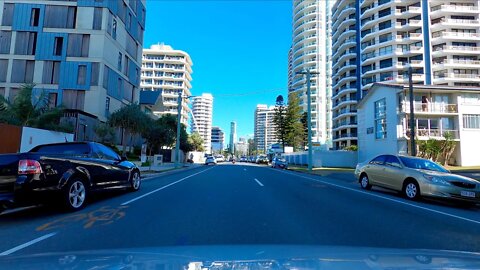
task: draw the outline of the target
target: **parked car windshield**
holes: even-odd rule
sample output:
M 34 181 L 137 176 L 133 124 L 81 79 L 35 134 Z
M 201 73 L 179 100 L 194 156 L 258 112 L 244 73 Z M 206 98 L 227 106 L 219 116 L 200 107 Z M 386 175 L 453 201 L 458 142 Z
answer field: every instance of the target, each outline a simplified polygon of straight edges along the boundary
M 68 144 L 48 145 L 44 145 L 33 148 L 30 152 L 46 153 L 65 154 L 86 154 L 90 153 L 90 149 L 88 145 L 84 143 L 79 143 L 81 144 Z
M 415 158 L 404 157 L 400 157 L 401 160 L 406 167 L 416 169 L 420 169 L 433 171 L 444 172 L 449 172 L 446 169 L 434 162 L 425 159 Z

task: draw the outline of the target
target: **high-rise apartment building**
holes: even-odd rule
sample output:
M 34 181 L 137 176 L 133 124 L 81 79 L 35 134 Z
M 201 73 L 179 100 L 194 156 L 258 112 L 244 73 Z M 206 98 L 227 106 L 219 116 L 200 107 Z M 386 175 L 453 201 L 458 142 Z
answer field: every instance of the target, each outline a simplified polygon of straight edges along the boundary
M 200 96 L 196 96 L 192 98 L 192 111 L 191 132 L 198 132 L 203 139 L 205 152 L 210 153 L 212 152 L 211 145 L 212 118 L 213 108 L 213 95 L 206 93 L 204 93 Z
M 235 143 L 237 138 L 236 129 L 236 122 L 232 121 L 231 123 L 230 130 L 230 131 L 229 150 L 231 154 L 235 153 Z
M 224 143 L 225 137 L 224 139 L 224 134 L 223 130 L 219 127 L 213 126 L 211 130 L 211 141 L 212 153 L 221 153 L 224 149 Z
M 271 145 L 278 142 L 277 138 L 275 133 L 276 127 L 273 120 L 275 112 L 275 106 L 268 106 L 263 104 L 259 104 L 256 108 L 254 115 L 254 137 L 255 147 L 257 151 L 262 151 L 266 153 Z
M 307 100 L 305 76 L 298 75 L 298 72 L 309 70 L 318 74 L 312 75 L 311 80 L 311 106 L 312 128 L 312 140 L 315 142 L 325 143 L 330 144 L 330 106 L 331 90 L 328 67 L 328 46 L 330 46 L 328 30 L 330 8 L 332 0 L 293 0 L 293 28 L 292 45 L 289 52 L 289 92 L 293 92 L 298 93 L 303 111 L 307 111 Z
M 0 6 L 0 94 L 13 101 L 22 84 L 34 84 L 35 91 L 43 90 L 48 93 L 50 107 L 63 106 L 67 109 L 66 117 L 74 126 L 76 140 L 93 140 L 95 126 L 98 121 L 106 121 L 109 114 L 132 102 L 138 102 L 141 59 L 141 49 L 143 45 L 143 35 L 145 27 L 146 1 L 52 1 L 2 0 Z
M 415 0 L 405 1 L 383 0 L 365 0 L 363 1 L 337 1 L 332 11 L 333 48 L 333 117 L 334 147 L 339 148 L 357 143 L 356 112 L 356 100 L 361 99 L 375 82 L 383 82 L 408 84 L 408 69 L 412 68 L 412 79 L 414 84 L 460 86 L 480 86 L 480 80 L 480 13 L 478 0 Z
M 185 97 L 191 96 L 191 87 L 192 61 L 190 57 L 186 52 L 179 50 L 174 50 L 171 46 L 162 44 L 156 44 L 147 49 L 143 49 L 141 80 L 141 91 L 159 91 L 155 93 L 159 96 L 153 108 L 152 113 L 157 116 L 168 114 L 177 115 L 178 111 L 178 94 L 181 93 Z M 188 125 L 189 99 L 183 98 L 182 103 L 182 112 L 181 123 Z

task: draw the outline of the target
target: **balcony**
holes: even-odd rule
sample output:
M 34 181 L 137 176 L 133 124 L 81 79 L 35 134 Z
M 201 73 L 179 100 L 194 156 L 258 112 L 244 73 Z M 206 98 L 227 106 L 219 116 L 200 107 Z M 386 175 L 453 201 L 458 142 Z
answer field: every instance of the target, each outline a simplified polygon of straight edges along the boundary
M 441 129 L 436 129 L 418 128 L 418 125 L 415 129 L 415 137 L 420 140 L 437 139 L 445 139 L 445 135 L 446 133 L 450 133 L 453 137 L 454 140 L 458 140 L 460 138 L 458 130 Z M 407 130 L 403 132 L 403 137 L 410 139 L 410 135 L 411 133 L 409 127 Z
M 437 80 L 453 80 L 458 79 L 467 81 L 468 80 L 475 80 L 475 82 L 476 82 L 480 81 L 480 75 L 478 74 L 455 74 L 449 73 L 451 74 L 438 74 L 434 75 L 434 79 Z
M 333 140 L 344 139 L 348 138 L 351 139 L 356 139 L 357 137 L 357 133 L 343 133 L 345 134 L 335 135 L 333 136 Z
M 474 13 L 478 11 L 480 9 L 476 6 L 466 6 L 448 5 L 441 5 L 432 7 L 431 8 L 432 13 L 437 12 L 463 12 Z
M 450 32 L 444 31 L 446 32 L 436 32 L 432 34 L 432 39 L 437 39 L 441 38 L 450 39 L 469 39 L 478 40 L 479 37 L 480 39 L 480 33 L 474 33 L 454 32 Z
M 432 102 L 434 103 L 428 103 L 414 102 L 414 113 L 428 114 L 432 113 L 437 114 L 453 114 L 458 113 L 458 105 L 456 104 L 450 104 L 438 103 Z M 402 112 L 405 113 L 410 113 L 410 103 L 408 102 L 402 102 Z

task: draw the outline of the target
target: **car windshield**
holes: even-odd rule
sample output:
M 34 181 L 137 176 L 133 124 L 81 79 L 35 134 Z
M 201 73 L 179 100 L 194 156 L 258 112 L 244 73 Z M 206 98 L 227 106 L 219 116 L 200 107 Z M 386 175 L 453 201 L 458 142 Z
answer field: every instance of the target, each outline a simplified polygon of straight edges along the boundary
M 400 158 L 402 162 L 405 166 L 409 168 L 427 170 L 441 172 L 447 172 L 449 171 L 436 163 L 429 160 L 417 158 L 412 158 L 408 157 L 400 156 Z

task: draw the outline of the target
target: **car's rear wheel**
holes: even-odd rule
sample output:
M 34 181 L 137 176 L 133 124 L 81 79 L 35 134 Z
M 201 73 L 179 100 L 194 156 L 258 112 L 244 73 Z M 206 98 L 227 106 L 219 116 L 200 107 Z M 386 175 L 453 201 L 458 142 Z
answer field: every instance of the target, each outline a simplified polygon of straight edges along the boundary
M 419 186 L 417 182 L 413 180 L 407 180 L 404 185 L 403 189 L 403 193 L 406 198 L 411 200 L 415 200 L 419 199 L 420 195 L 420 190 Z
M 131 177 L 130 184 L 131 185 L 130 188 L 131 191 L 138 191 L 140 188 L 141 184 L 141 180 L 140 173 L 138 171 L 134 171 Z
M 360 184 L 362 188 L 362 189 L 369 190 L 372 188 L 372 185 L 370 184 L 368 176 L 365 174 L 363 174 L 360 178 Z
M 64 195 L 64 199 L 65 207 L 70 211 L 75 211 L 80 209 L 84 207 L 86 203 L 88 196 L 88 189 L 86 185 L 84 180 L 80 178 L 74 178 L 68 182 L 63 191 Z

